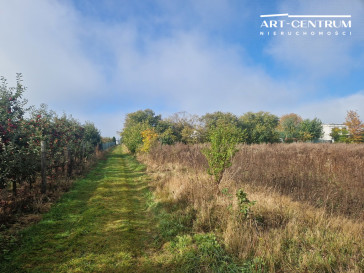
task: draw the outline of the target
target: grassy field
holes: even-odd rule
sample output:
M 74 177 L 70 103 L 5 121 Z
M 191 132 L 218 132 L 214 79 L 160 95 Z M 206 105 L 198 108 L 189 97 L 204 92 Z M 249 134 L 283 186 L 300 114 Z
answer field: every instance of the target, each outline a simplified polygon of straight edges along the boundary
M 195 210 L 195 216 L 192 225 L 192 232 L 213 232 L 228 252 L 244 263 L 247 272 L 364 272 L 364 191 L 363 176 L 364 145 L 283 144 L 271 145 L 242 145 L 234 158 L 232 166 L 226 171 L 220 185 L 218 194 L 212 177 L 207 174 L 207 162 L 201 152 L 201 145 L 178 145 L 157 147 L 148 154 L 139 157 L 147 166 L 159 196 L 164 196 L 182 204 L 186 204 L 186 210 Z M 237 197 L 238 192 L 244 192 L 247 198 Z
M 120 145 L 103 160 L 84 178 L 75 182 L 71 190 L 62 197 L 43 218 L 40 222 L 24 230 L 19 234 L 11 250 L 2 249 L 0 272 L 4 273 L 25 272 L 168 272 L 242 272 L 244 265 L 238 265 L 230 255 L 228 255 L 213 233 L 192 233 L 192 226 L 195 215 L 195 211 L 178 202 L 174 202 L 167 198 L 157 201 L 149 186 L 153 184 L 144 173 L 145 167 L 136 161 L 134 157 L 122 152 Z
M 232 165 L 224 174 L 224 183 L 230 187 L 249 186 L 256 188 L 265 188 L 269 191 L 291 197 L 295 201 L 306 202 L 317 208 L 324 208 L 328 214 L 343 215 L 355 220 L 359 219 L 364 221 L 364 144 L 328 144 L 294 143 L 292 144 L 278 144 L 240 145 L 238 151 L 233 160 Z M 173 169 L 181 167 L 196 173 L 205 174 L 207 167 L 207 161 L 201 151 L 202 145 L 191 145 L 178 144 L 174 145 L 166 145 L 154 150 L 149 154 L 146 162 L 152 164 L 154 169 Z
M 149 190 L 143 171 L 143 166 L 139 164 L 128 155 L 121 153 L 120 146 L 83 179 L 77 181 L 69 192 L 44 216 L 42 221 L 22 232 L 20 246 L 6 257 L 8 261 L 0 266 L 0 272 L 132 272 L 159 272 L 158 265 L 148 261 L 148 252 L 153 252 L 153 242 L 156 231 L 156 224 L 147 209 L 146 202 Z
M 132 156 L 123 152 L 121 147 L 116 148 L 85 177 L 75 182 L 72 188 L 51 209 L 40 222 L 22 231 L 16 238 L 11 249 L 2 249 L 0 257 L 0 272 L 192 272 L 362 272 L 364 268 L 364 224 L 362 220 L 345 217 L 345 213 L 330 213 L 325 206 L 312 206 L 309 200 L 297 201 L 294 195 L 284 194 L 279 190 L 259 184 L 255 186 L 243 180 L 234 181 L 241 170 L 234 164 L 221 183 L 221 193 L 216 194 L 216 189 L 203 167 L 203 159 L 198 149 L 192 146 L 168 146 L 140 157 L 148 166 L 149 175 L 145 175 L 146 168 Z M 244 214 L 236 196 L 237 189 L 243 189 L 251 203 Z M 285 150 L 291 147 L 297 151 L 297 146 L 286 146 Z M 267 155 L 272 151 L 267 147 Z M 261 172 L 267 174 L 262 166 Z

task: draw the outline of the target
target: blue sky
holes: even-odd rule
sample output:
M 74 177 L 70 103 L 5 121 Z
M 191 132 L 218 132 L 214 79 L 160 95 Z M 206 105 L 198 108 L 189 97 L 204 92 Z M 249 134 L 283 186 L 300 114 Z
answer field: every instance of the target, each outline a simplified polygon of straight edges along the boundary
M 150 108 L 166 117 L 171 114 L 182 111 L 200 115 L 208 112 L 227 111 L 240 115 L 248 111 L 268 111 L 278 115 L 294 112 L 306 118 L 318 117 L 325 123 L 343 123 L 347 109 L 357 110 L 364 120 L 364 1 L 360 0 L 279 0 L 275 1 L 219 0 L 141 0 L 137 1 L 121 0 L 31 0 L 0 0 L 0 74 L 13 83 L 17 72 L 23 73 L 24 83 L 28 88 L 26 96 L 31 104 L 45 103 L 60 114 L 64 111 L 83 121 L 92 120 L 105 136 L 114 136 L 121 129 L 125 114 L 141 109 Z M 352 36 L 260 37 L 259 33 L 262 20 L 259 15 L 274 13 L 305 14 L 350 14 L 352 22 Z

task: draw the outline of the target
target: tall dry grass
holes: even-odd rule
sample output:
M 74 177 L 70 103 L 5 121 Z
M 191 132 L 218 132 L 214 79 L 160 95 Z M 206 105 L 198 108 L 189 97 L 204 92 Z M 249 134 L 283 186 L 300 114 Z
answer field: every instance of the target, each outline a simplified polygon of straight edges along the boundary
M 201 145 L 179 145 L 157 147 L 141 158 L 153 175 L 155 185 L 160 196 L 168 196 L 177 202 L 185 202 L 195 209 L 197 215 L 193 225 L 196 232 L 215 231 L 225 243 L 227 249 L 241 259 L 252 263 L 252 267 L 263 268 L 269 272 L 364 272 L 364 266 L 364 145 L 285 144 L 241 146 L 233 161 L 233 165 L 225 173 L 220 189 L 225 189 L 223 194 L 216 195 L 216 190 L 211 177 L 206 174 L 207 162 L 201 152 Z M 256 201 L 247 219 L 239 213 L 238 203 L 235 192 L 242 187 L 250 200 Z
M 315 207 L 324 207 L 329 213 L 349 216 L 355 219 L 359 218 L 364 219 L 364 145 L 346 144 L 300 144 L 242 145 L 234 158 L 232 167 L 228 169 L 224 175 L 224 181 L 238 185 L 249 184 L 256 187 L 265 187 L 276 192 L 289 196 L 298 201 L 307 201 Z M 154 149 L 148 157 L 155 167 L 180 165 L 190 170 L 203 172 L 207 167 L 207 162 L 201 151 L 201 145 L 188 145 L 178 144 L 174 146 L 164 146 Z

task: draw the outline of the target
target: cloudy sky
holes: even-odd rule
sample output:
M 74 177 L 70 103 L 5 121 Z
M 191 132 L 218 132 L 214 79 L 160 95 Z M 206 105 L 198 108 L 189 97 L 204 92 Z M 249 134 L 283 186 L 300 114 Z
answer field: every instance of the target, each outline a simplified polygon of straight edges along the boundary
M 357 110 L 364 120 L 364 0 L 278 0 L 274 1 L 258 0 L 137 0 L 0 0 L 0 76 L 5 76 L 11 85 L 15 80 L 16 73 L 21 72 L 27 89 L 26 96 L 31 104 L 38 105 L 44 102 L 59 113 L 66 112 L 82 121 L 89 120 L 94 122 L 104 136 L 116 136 L 116 131 L 120 130 L 126 113 L 149 107 L 165 117 L 176 112 L 185 111 L 195 114 L 218 111 L 227 111 L 240 115 L 248 111 L 268 111 L 278 115 L 294 112 L 305 118 L 319 117 L 325 123 L 343 123 L 347 109 Z M 281 13 L 315 15 L 351 15 L 352 35 L 326 36 L 259 36 L 262 19 L 260 14 L 276 14 Z

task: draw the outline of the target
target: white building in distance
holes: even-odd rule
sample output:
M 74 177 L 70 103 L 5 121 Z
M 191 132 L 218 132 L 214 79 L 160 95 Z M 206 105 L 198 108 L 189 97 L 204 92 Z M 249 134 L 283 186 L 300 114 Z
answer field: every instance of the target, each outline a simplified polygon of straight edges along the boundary
M 325 142 L 334 142 L 334 141 L 330 134 L 331 134 L 333 128 L 340 128 L 338 129 L 346 128 L 347 126 L 343 124 L 323 124 L 323 136 L 320 140 L 324 141 Z

